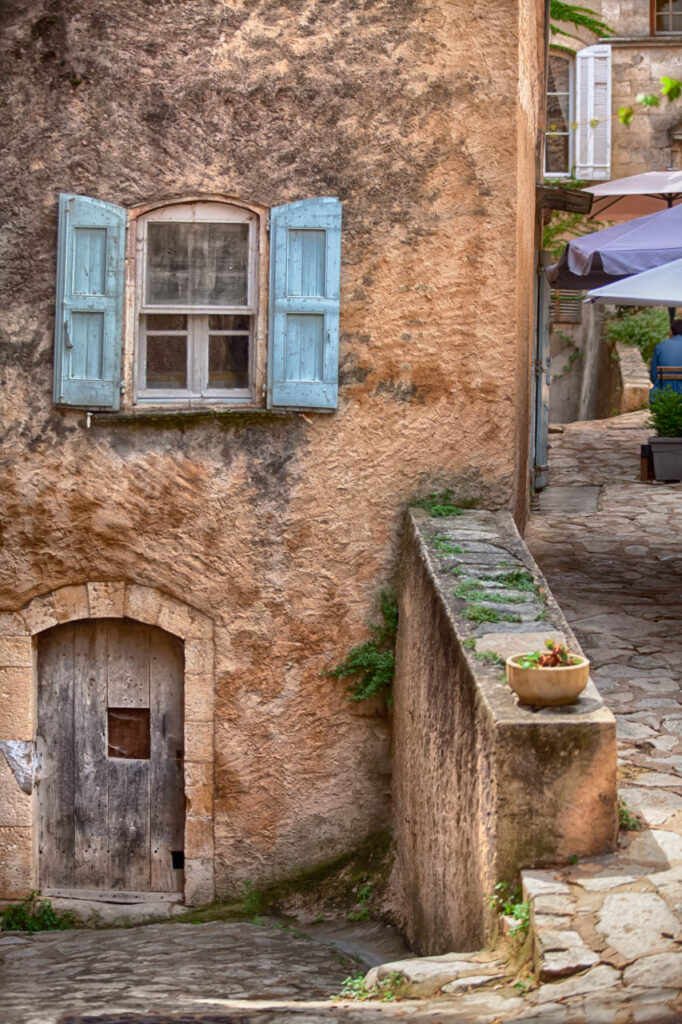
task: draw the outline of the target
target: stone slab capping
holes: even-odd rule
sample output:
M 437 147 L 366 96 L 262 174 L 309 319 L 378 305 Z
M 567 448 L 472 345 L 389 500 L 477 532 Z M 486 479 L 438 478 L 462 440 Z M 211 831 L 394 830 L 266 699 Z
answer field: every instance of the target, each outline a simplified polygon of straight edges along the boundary
M 548 637 L 567 641 L 576 654 L 582 650 L 507 512 L 465 511 L 459 517 L 433 518 L 425 511 L 412 509 L 406 515 L 399 587 L 400 623 L 396 650 L 393 788 L 397 853 L 395 876 L 400 898 L 400 923 L 412 947 L 424 956 L 480 947 L 493 920 L 487 901 L 497 881 L 515 879 L 522 868 L 539 868 L 614 850 L 617 836 L 616 737 L 614 716 L 604 705 L 592 680 L 575 705 L 537 710 L 519 705 L 496 659 L 540 647 Z
M 36 729 L 37 663 L 36 654 L 38 633 L 75 620 L 101 618 L 125 618 L 160 627 L 184 641 L 185 819 L 185 903 L 194 906 L 214 899 L 214 836 L 213 797 L 214 750 L 214 623 L 207 615 L 155 588 L 119 581 L 92 581 L 63 587 L 37 597 L 17 611 L 0 613 L 0 898 L 21 898 L 38 886 L 37 843 L 37 807 L 32 771 Z
M 640 350 L 635 346 L 617 342 L 616 347 L 620 385 L 619 412 L 623 414 L 644 408 L 648 406 L 650 385 L 648 368 L 643 359 Z

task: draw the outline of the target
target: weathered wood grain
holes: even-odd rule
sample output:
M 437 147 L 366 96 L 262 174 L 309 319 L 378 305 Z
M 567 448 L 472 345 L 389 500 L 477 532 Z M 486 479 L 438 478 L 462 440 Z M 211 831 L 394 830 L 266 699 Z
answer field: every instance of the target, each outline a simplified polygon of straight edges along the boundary
M 74 626 L 66 625 L 47 631 L 41 638 L 38 651 L 38 735 L 39 779 L 38 786 L 39 830 L 39 886 L 71 886 L 75 885 L 74 870 L 74 769 L 73 685 L 74 677 Z
M 114 889 L 137 890 L 150 890 L 150 854 L 149 799 L 150 761 L 110 758 L 108 763 L 109 797 L 108 831 L 109 845 L 109 887 Z
M 108 673 L 108 707 L 149 707 L 149 676 L 151 627 L 123 620 L 105 620 L 108 639 L 107 669 Z
M 108 816 L 108 781 L 106 724 L 107 702 L 107 658 L 108 624 L 105 619 L 92 622 L 79 622 L 74 628 L 74 738 L 74 763 L 76 767 L 76 784 L 74 788 L 74 883 L 77 887 L 90 888 L 107 887 L 109 874 L 108 833 L 103 826 Z
M 175 891 L 182 882 L 182 873 L 172 869 L 171 850 L 183 850 L 185 809 L 183 777 L 183 645 L 178 639 L 160 630 L 153 630 L 151 638 L 150 670 L 151 718 L 151 799 L 150 808 L 151 886 L 154 891 Z

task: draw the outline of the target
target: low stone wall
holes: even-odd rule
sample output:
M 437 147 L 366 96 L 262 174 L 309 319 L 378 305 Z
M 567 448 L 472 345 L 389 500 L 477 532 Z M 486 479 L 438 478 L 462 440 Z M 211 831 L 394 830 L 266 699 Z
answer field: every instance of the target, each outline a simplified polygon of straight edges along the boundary
M 575 651 L 581 650 L 507 512 L 466 511 L 459 517 L 436 518 L 412 509 L 405 530 L 400 589 L 400 625 L 396 655 L 393 794 L 398 855 L 395 874 L 399 923 L 413 948 L 424 955 L 480 947 L 492 918 L 487 900 L 497 880 L 513 879 L 522 867 L 543 866 L 614 849 L 617 825 L 615 722 L 591 681 L 575 706 L 537 710 L 518 705 L 495 658 L 538 647 L 548 638 L 566 639 Z
M 638 347 L 621 343 L 616 343 L 616 350 L 618 359 L 619 381 L 619 410 L 621 414 L 638 410 L 647 407 L 649 399 L 649 372 Z

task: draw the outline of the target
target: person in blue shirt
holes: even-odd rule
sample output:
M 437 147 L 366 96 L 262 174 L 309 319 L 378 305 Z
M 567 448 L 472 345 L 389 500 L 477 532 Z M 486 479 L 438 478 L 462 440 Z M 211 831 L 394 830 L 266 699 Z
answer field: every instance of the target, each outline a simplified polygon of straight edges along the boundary
M 682 319 L 675 319 L 671 325 L 672 336 L 660 342 L 655 348 L 651 364 L 650 377 L 653 387 L 649 393 L 649 401 L 653 399 L 658 392 L 667 387 L 677 392 L 682 392 L 682 380 L 665 381 L 661 386 L 658 381 L 657 371 L 659 367 L 682 367 Z

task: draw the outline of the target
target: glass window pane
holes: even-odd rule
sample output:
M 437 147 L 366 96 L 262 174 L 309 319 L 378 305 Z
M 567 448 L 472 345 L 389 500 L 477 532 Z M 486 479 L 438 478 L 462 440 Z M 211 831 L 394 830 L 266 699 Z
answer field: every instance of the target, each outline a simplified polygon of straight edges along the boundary
M 547 99 L 547 122 L 546 127 L 548 131 L 566 131 L 568 128 L 570 112 L 570 101 L 567 95 L 558 96 L 554 95 L 549 95 Z
M 183 314 L 155 314 L 146 316 L 146 325 L 148 331 L 162 331 L 187 330 L 187 316 Z
M 156 389 L 187 389 L 187 340 L 185 336 L 148 335 L 146 339 L 147 349 L 146 384 L 147 388 Z
M 247 315 L 209 315 L 208 319 L 209 323 L 209 330 L 236 331 L 249 331 L 251 326 L 250 321 L 251 318 Z
M 674 13 L 671 18 L 671 31 L 677 33 L 682 32 L 682 12 L 678 13 Z
M 243 306 L 248 303 L 248 225 L 237 223 L 190 223 L 165 222 L 148 224 L 146 302 L 155 305 L 208 306 L 212 305 Z
M 549 58 L 548 77 L 548 93 L 568 93 L 570 90 L 570 63 L 568 58 L 558 56 L 551 53 Z
M 663 13 L 658 13 L 656 17 L 656 30 L 659 32 L 665 32 L 669 30 L 669 16 L 667 12 Z
M 209 376 L 208 387 L 216 389 L 244 388 L 248 387 L 248 367 L 249 339 L 248 335 L 227 336 L 223 335 L 210 335 L 209 340 Z
M 547 135 L 545 145 L 545 165 L 547 174 L 556 173 L 568 173 L 570 169 L 569 164 L 569 140 L 567 135 Z

